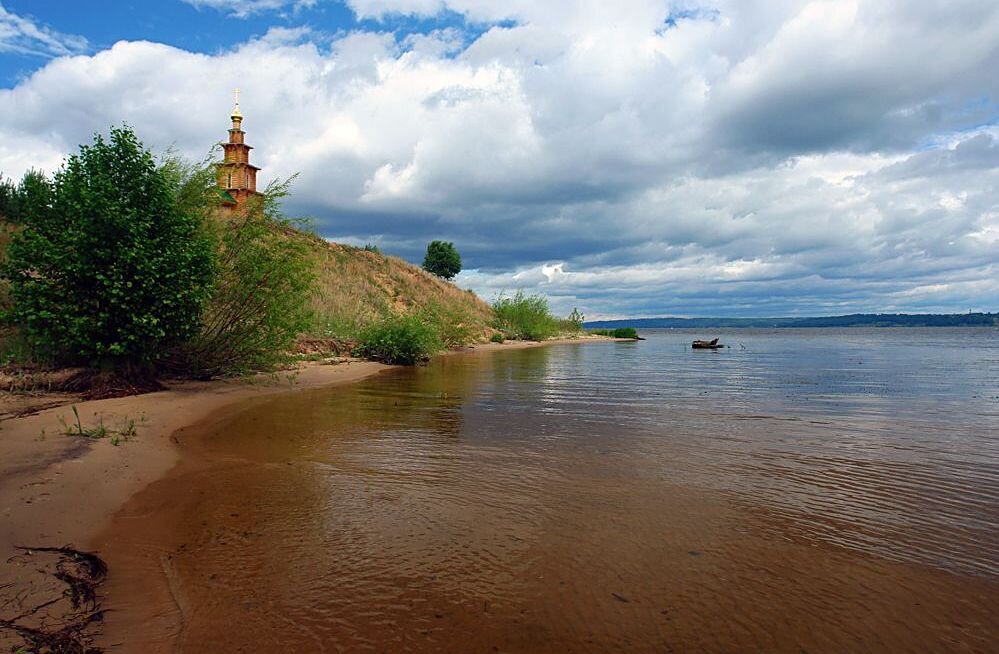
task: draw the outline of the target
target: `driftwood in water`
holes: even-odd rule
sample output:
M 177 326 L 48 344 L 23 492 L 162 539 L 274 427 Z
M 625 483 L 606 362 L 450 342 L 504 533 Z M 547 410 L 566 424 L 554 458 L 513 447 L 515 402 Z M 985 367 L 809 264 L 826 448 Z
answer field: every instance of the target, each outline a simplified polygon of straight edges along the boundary
M 710 341 L 702 340 L 694 340 L 692 344 L 692 349 L 716 349 L 721 348 L 725 346 L 718 343 L 719 339 L 715 338 Z

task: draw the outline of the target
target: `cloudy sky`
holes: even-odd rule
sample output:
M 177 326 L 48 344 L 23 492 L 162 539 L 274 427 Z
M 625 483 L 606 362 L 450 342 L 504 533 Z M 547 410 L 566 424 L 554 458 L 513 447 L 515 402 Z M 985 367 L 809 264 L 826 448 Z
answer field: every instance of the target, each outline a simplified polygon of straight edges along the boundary
M 54 171 L 65 155 L 111 125 L 128 122 L 149 147 L 201 159 L 226 133 L 234 86 L 240 86 L 245 128 L 264 182 L 299 172 L 287 212 L 314 218 L 323 237 L 355 244 L 372 243 L 417 263 L 430 239 L 453 240 L 466 263 L 458 282 L 490 300 L 503 289 L 545 293 L 560 313 L 577 306 L 589 317 L 822 315 L 854 312 L 999 310 L 999 4 L 992 0 L 689 0 L 134 0 L 0 0 L 0 171 L 14 179 L 31 167 Z

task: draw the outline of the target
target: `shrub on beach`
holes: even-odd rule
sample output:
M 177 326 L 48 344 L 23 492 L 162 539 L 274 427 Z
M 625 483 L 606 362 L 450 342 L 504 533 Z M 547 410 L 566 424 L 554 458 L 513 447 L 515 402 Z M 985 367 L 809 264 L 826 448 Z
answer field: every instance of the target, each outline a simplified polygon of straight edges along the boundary
M 354 351 L 354 355 L 392 364 L 411 365 L 430 359 L 429 357 L 442 349 L 442 343 L 435 325 L 418 315 L 406 315 L 388 318 L 363 330 L 360 335 L 360 343 Z
M 556 335 L 559 331 L 559 321 L 550 312 L 547 299 L 541 295 L 526 296 L 522 291 L 518 291 L 512 298 L 500 294 L 493 304 L 497 327 L 509 338 L 525 340 L 544 340 Z
M 16 210 L 16 203 L 18 199 L 18 186 L 10 179 L 0 173 L 0 270 L 7 259 L 8 244 L 14 233 L 14 226 L 11 221 Z M 0 317 L 9 307 L 9 281 L 0 276 Z
M 567 318 L 560 321 L 560 326 L 562 331 L 568 334 L 578 334 L 583 331 L 584 315 L 575 307 Z

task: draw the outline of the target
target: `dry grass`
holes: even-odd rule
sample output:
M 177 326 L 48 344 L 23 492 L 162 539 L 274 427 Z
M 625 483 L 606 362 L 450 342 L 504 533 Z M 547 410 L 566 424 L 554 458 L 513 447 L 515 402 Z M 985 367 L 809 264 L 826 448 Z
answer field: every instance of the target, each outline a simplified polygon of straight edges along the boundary
M 452 346 L 470 342 L 484 342 L 493 332 L 491 326 L 493 315 L 491 307 L 471 292 L 462 290 L 399 258 L 327 241 L 312 235 L 302 235 L 309 240 L 318 271 L 317 291 L 311 301 L 315 319 L 312 337 L 332 336 L 349 339 L 356 337 L 361 330 L 387 317 L 420 313 L 435 317 L 446 329 L 442 336 L 445 344 Z

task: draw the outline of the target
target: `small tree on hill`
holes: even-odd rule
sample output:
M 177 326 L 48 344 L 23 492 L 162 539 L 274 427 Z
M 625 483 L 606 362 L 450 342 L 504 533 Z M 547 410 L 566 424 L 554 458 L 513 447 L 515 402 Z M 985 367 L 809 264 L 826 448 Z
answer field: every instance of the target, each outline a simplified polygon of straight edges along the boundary
M 438 241 L 434 240 L 428 246 L 422 267 L 433 274 L 447 280 L 453 279 L 462 269 L 461 257 L 452 242 Z
M 210 240 L 205 236 L 199 216 L 177 201 L 177 190 L 169 175 L 157 165 L 129 127 L 113 128 L 107 140 L 99 135 L 67 160 L 51 181 L 37 173 L 28 173 L 18 187 L 15 220 L 18 226 L 11 242 L 3 276 L 10 280 L 12 305 L 8 315 L 35 348 L 63 362 L 82 363 L 135 380 L 146 375 L 165 348 L 197 333 L 202 307 L 209 294 L 214 262 Z

